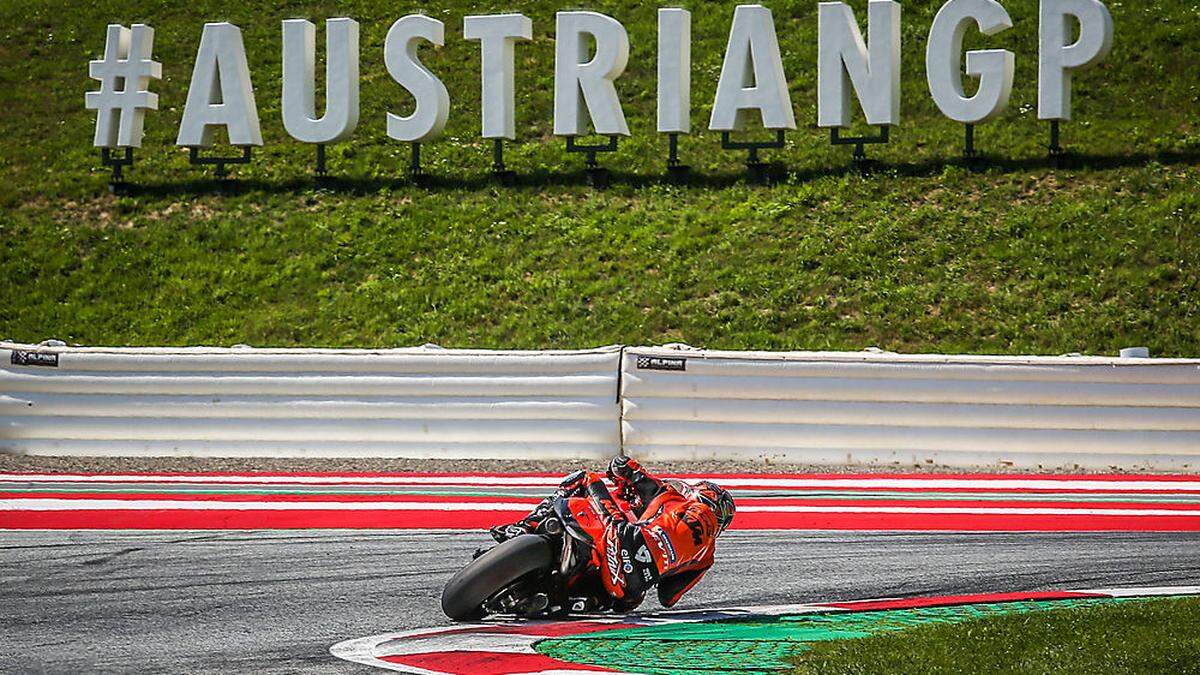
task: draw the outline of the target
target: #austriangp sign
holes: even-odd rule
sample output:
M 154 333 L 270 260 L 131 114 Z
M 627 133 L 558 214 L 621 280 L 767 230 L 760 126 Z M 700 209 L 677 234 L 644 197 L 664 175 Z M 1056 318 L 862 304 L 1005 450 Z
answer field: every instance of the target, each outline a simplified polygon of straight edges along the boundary
M 893 0 L 869 0 L 864 32 L 852 8 L 844 2 L 818 3 L 817 127 L 829 129 L 832 143 L 855 145 L 855 159 L 862 159 L 864 143 L 886 142 L 889 129 L 900 124 L 901 4 Z M 553 133 L 566 139 L 568 150 L 587 153 L 589 167 L 596 171 L 595 153 L 615 150 L 618 138 L 630 134 L 616 85 L 629 61 L 630 41 L 619 19 L 592 11 L 560 11 L 555 18 Z M 723 148 L 749 149 L 752 171 L 760 148 L 782 147 L 785 131 L 797 129 L 772 12 L 762 5 L 736 5 L 706 129 L 721 133 Z M 941 7 L 929 28 L 925 64 L 928 93 L 944 116 L 965 125 L 965 154 L 973 156 L 973 127 L 1001 116 L 1008 105 L 1014 77 L 1014 53 L 1003 49 L 962 50 L 968 31 L 992 37 L 1014 25 L 998 0 L 950 0 Z M 196 164 L 214 164 L 222 178 L 227 164 L 246 162 L 263 140 L 241 29 L 230 23 L 204 24 L 176 138 Z M 316 27 L 306 19 L 282 21 L 282 124 L 292 140 L 317 146 L 317 174 L 324 174 L 324 146 L 350 140 L 360 119 L 359 79 L 359 24 L 351 18 L 325 20 L 325 105 L 318 112 L 315 93 Z M 158 95 L 150 91 L 163 66 L 152 59 L 154 29 L 146 24 L 108 26 L 103 59 L 89 63 L 89 75 L 101 85 L 85 95 L 86 108 L 96 111 L 94 143 L 117 183 L 142 141 L 145 112 L 158 109 Z M 1059 153 L 1058 124 L 1071 118 L 1071 74 L 1100 62 L 1111 49 L 1114 22 L 1100 0 L 1041 0 L 1039 11 L 1037 117 L 1050 123 L 1051 153 Z M 446 25 L 433 17 L 415 14 L 398 18 L 387 32 L 382 58 L 388 74 L 415 102 L 407 116 L 386 111 L 386 136 L 412 145 L 412 174 L 420 175 L 419 147 L 440 137 L 450 113 L 451 93 L 434 68 L 422 61 L 420 49 L 445 45 Z M 504 176 L 503 141 L 515 139 L 515 51 L 533 35 L 531 20 L 520 13 L 464 16 L 461 39 L 478 43 L 482 84 L 478 134 L 494 143 L 494 171 Z M 660 8 L 657 17 L 657 132 L 669 137 L 668 168 L 683 173 L 676 151 L 677 136 L 692 131 L 691 68 L 691 13 L 683 8 Z M 734 141 L 731 135 L 755 119 L 776 137 L 767 141 Z M 878 128 L 878 136 L 844 137 L 857 107 L 868 124 Z M 237 156 L 205 156 L 220 130 L 241 153 Z M 575 142 L 587 136 L 606 136 L 608 143 L 588 145 Z M 976 82 L 968 95 L 965 80 Z

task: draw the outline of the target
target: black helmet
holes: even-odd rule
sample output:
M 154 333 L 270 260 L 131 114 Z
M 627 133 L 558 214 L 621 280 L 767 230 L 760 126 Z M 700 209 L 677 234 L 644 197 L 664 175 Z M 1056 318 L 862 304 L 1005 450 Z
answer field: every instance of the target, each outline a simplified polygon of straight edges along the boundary
M 736 510 L 734 500 L 729 492 L 712 481 L 703 480 L 696 483 L 695 487 L 700 500 L 711 508 L 718 521 L 718 534 L 724 531 L 732 521 Z

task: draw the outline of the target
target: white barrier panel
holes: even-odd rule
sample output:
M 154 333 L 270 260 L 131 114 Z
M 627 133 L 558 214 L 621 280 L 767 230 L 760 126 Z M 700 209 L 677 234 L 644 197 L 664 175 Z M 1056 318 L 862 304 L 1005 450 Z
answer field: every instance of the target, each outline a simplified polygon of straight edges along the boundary
M 561 459 L 607 457 L 619 447 L 617 394 L 620 347 L 581 351 L 513 352 L 424 348 L 386 350 L 346 350 L 219 348 L 70 348 L 0 343 L 0 451 L 24 454 L 190 456 L 306 456 Z
M 67 455 L 300 456 L 568 459 L 606 457 L 623 444 L 627 453 L 650 460 L 724 459 L 769 460 L 816 464 L 992 466 L 1200 470 L 1200 360 L 902 355 L 873 352 L 761 353 L 635 348 L 612 347 L 586 351 L 504 352 L 426 348 L 379 350 L 164 348 L 123 349 L 54 347 L 0 343 L 0 452 Z
M 877 352 L 771 353 L 627 348 L 622 365 L 622 429 L 624 448 L 631 455 L 655 460 L 754 459 L 811 464 L 993 466 L 1057 468 L 1194 470 L 1200 467 L 1200 360 L 1081 357 L 1010 357 L 903 355 Z

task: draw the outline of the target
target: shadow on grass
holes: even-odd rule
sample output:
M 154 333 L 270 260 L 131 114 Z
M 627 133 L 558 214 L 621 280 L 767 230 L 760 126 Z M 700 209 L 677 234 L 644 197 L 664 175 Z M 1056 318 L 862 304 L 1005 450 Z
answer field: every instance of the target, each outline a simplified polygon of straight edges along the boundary
M 855 175 L 889 177 L 931 177 L 942 173 L 947 167 L 958 166 L 973 171 L 1005 174 L 1050 169 L 1077 170 L 1102 170 L 1142 166 L 1154 162 L 1164 165 L 1187 165 L 1200 163 L 1200 149 L 1151 153 L 1111 154 L 1068 153 L 1061 155 L 1013 159 L 983 155 L 972 159 L 960 158 L 896 163 L 872 160 L 835 166 L 792 170 L 780 163 L 770 163 L 759 178 L 750 177 L 749 172 L 691 173 L 684 182 L 675 183 L 665 174 L 642 174 L 613 169 L 608 170 L 607 186 L 640 189 L 655 186 L 676 184 L 681 188 L 721 189 L 741 184 L 801 183 L 833 176 Z M 427 174 L 415 179 L 406 175 L 364 178 L 332 174 L 325 177 L 302 176 L 282 181 L 231 178 L 224 181 L 209 177 L 166 183 L 127 183 L 120 187 L 121 194 L 167 197 L 172 195 L 264 193 L 302 193 L 314 190 L 325 190 L 354 195 L 374 194 L 384 190 L 471 191 L 510 189 L 533 190 L 550 187 L 584 187 L 593 185 L 593 178 L 587 171 L 577 168 L 559 172 L 542 170 L 515 174 L 506 183 L 489 173 L 474 173 L 461 177 Z

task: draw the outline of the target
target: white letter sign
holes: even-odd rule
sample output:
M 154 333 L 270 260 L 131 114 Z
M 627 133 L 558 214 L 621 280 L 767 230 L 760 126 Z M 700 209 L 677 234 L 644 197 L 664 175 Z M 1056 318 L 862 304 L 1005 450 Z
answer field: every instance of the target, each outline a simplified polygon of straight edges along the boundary
M 386 35 L 384 49 L 385 65 L 390 76 L 414 96 L 415 106 L 411 116 L 401 116 L 388 112 L 387 117 L 387 133 L 389 137 L 406 142 L 423 142 L 438 137 L 448 120 L 450 102 L 446 86 L 419 61 L 417 54 L 419 42 L 425 40 L 439 47 L 444 44 L 444 23 L 422 15 L 408 15 L 394 22 Z
M 709 125 L 710 130 L 733 131 L 743 129 L 753 110 L 759 112 L 763 126 L 768 129 L 796 129 L 795 120 L 771 12 L 761 5 L 738 5 L 735 10 Z
M 347 17 L 326 20 L 326 103 L 324 116 L 317 119 L 315 109 L 315 26 L 305 19 L 283 20 L 282 57 L 283 70 L 282 93 L 282 118 L 285 129 L 292 137 L 301 142 L 323 144 L 348 139 L 353 132 L 359 119 L 359 27 L 357 22 Z
M 852 110 L 851 87 L 859 101 L 868 123 L 872 125 L 894 125 L 899 123 L 900 99 L 900 4 L 891 0 L 871 0 L 868 4 L 868 41 L 865 45 L 850 7 L 841 2 L 821 2 L 818 11 L 818 127 L 850 127 Z
M 89 62 L 89 77 L 100 81 L 100 91 L 85 93 L 85 108 L 98 110 L 93 145 L 104 148 L 127 147 L 140 147 L 143 136 L 145 110 L 158 110 L 158 95 L 148 91 L 150 79 L 161 79 L 161 64 L 151 59 L 155 29 L 143 24 L 133 24 L 132 29 L 116 24 L 107 26 L 104 60 Z
M 482 137 L 515 139 L 514 66 L 514 46 L 517 40 L 530 40 L 532 36 L 532 23 L 530 19 L 520 14 L 464 16 L 463 33 L 465 40 L 480 40 L 481 56 L 481 113 Z
M 854 163 L 861 168 L 866 143 L 888 143 L 889 128 L 901 122 L 901 1 L 865 0 L 868 15 L 860 25 L 849 0 L 817 0 L 816 121 L 834 145 L 854 144 Z M 613 17 L 593 11 L 561 11 L 556 14 L 553 95 L 553 135 L 566 137 L 567 151 L 587 153 L 588 179 L 597 186 L 606 180 L 596 161 L 597 153 L 612 151 L 630 131 L 615 84 L 628 65 L 631 41 L 625 27 Z M 1015 56 L 1007 49 L 971 49 L 975 44 L 1004 43 L 1014 23 L 1001 0 L 937 0 L 941 4 L 929 27 L 924 66 L 930 97 L 946 119 L 965 125 L 964 158 L 975 158 L 975 126 L 1003 115 L 1013 93 Z M 786 131 L 797 127 L 772 11 L 760 3 L 735 6 L 707 128 L 720 133 L 722 149 L 749 149 L 748 170 L 753 178 L 766 178 L 757 150 L 782 146 Z M 317 174 L 325 175 L 325 145 L 350 138 L 360 120 L 360 28 L 350 17 L 326 19 L 324 91 L 318 91 L 316 26 L 307 19 L 282 20 L 281 116 L 285 132 L 299 142 L 317 144 Z M 264 144 L 241 29 L 230 23 L 206 23 L 203 28 L 175 143 L 187 147 L 192 164 L 216 164 L 218 178 L 226 178 L 226 165 L 250 161 L 251 146 Z M 96 112 L 94 142 L 116 186 L 142 139 L 144 111 L 157 109 L 158 96 L 147 89 L 161 74 L 161 65 L 152 60 L 153 28 L 137 23 L 131 29 L 109 24 L 103 60 L 89 61 L 89 76 L 100 83 L 99 90 L 86 92 L 85 106 Z M 1050 121 L 1049 157 L 1061 158 L 1060 122 L 1071 119 L 1072 73 L 1101 62 L 1112 49 L 1113 18 L 1101 0 L 1039 0 L 1037 118 Z M 407 92 L 385 116 L 388 138 L 418 144 L 443 134 L 451 108 L 448 87 L 418 57 L 444 45 L 444 23 L 430 16 L 412 13 L 391 23 L 382 47 L 387 74 Z M 462 39 L 478 42 L 480 78 L 480 136 L 493 146 L 493 175 L 506 185 L 514 179 L 503 163 L 505 139 L 516 139 L 516 43 L 533 40 L 533 22 L 522 13 L 463 16 Z M 679 162 L 679 135 L 691 132 L 692 12 L 679 7 L 660 7 L 657 16 L 656 132 L 668 135 L 667 175 L 674 183 L 689 170 Z M 199 155 L 224 130 L 243 158 Z M 731 142 L 730 134 L 759 128 L 776 137 L 776 142 Z M 864 121 L 880 131 L 867 137 L 843 137 L 844 129 Z M 413 179 L 422 177 L 419 146 L 412 146 Z M 609 136 L 606 145 L 577 144 L 580 136 Z M 523 62 L 530 62 L 537 45 L 522 46 Z M 712 7 L 704 4 L 704 24 L 712 24 Z M 468 58 L 455 49 L 442 58 Z M 800 21 L 802 13 L 790 12 L 788 22 Z M 112 157 L 117 148 L 125 149 L 124 158 Z
M 599 13 L 581 12 L 558 12 L 556 21 L 555 84 L 554 93 L 554 134 L 564 136 L 586 135 L 588 115 L 596 134 L 604 135 L 630 135 L 613 81 L 622 74 L 628 61 L 629 43 L 625 28 L 615 19 Z M 589 59 L 589 44 L 584 35 L 590 35 L 595 43 L 595 55 Z
M 1106 57 L 1112 47 L 1113 25 L 1111 16 L 1106 7 L 1097 0 L 1042 0 L 1040 7 L 1039 44 L 1038 117 L 1045 120 L 1069 120 L 1071 116 L 1071 75 L 1074 70 L 1095 65 Z M 1079 39 L 1072 44 L 1067 44 L 1072 32 L 1072 17 L 1079 21 Z
M 216 127 L 226 127 L 230 144 L 241 146 L 263 144 L 254 95 L 240 28 L 230 23 L 206 23 L 203 30 L 176 143 L 181 146 L 211 146 Z
M 659 8 L 658 13 L 657 114 L 657 131 L 661 133 L 687 133 L 690 129 L 691 14 L 687 10 L 675 8 Z
M 1011 19 L 1005 9 L 995 0 L 949 0 L 938 12 L 931 27 L 926 53 L 927 80 L 932 97 L 944 116 L 961 123 L 976 124 L 992 119 L 1001 114 L 1007 105 L 1011 93 L 1014 73 L 1014 53 L 1002 49 L 976 50 L 966 53 L 966 75 L 980 79 L 976 94 L 968 98 L 964 91 L 960 69 L 963 37 L 973 24 L 983 34 L 989 36 L 1012 27 Z

